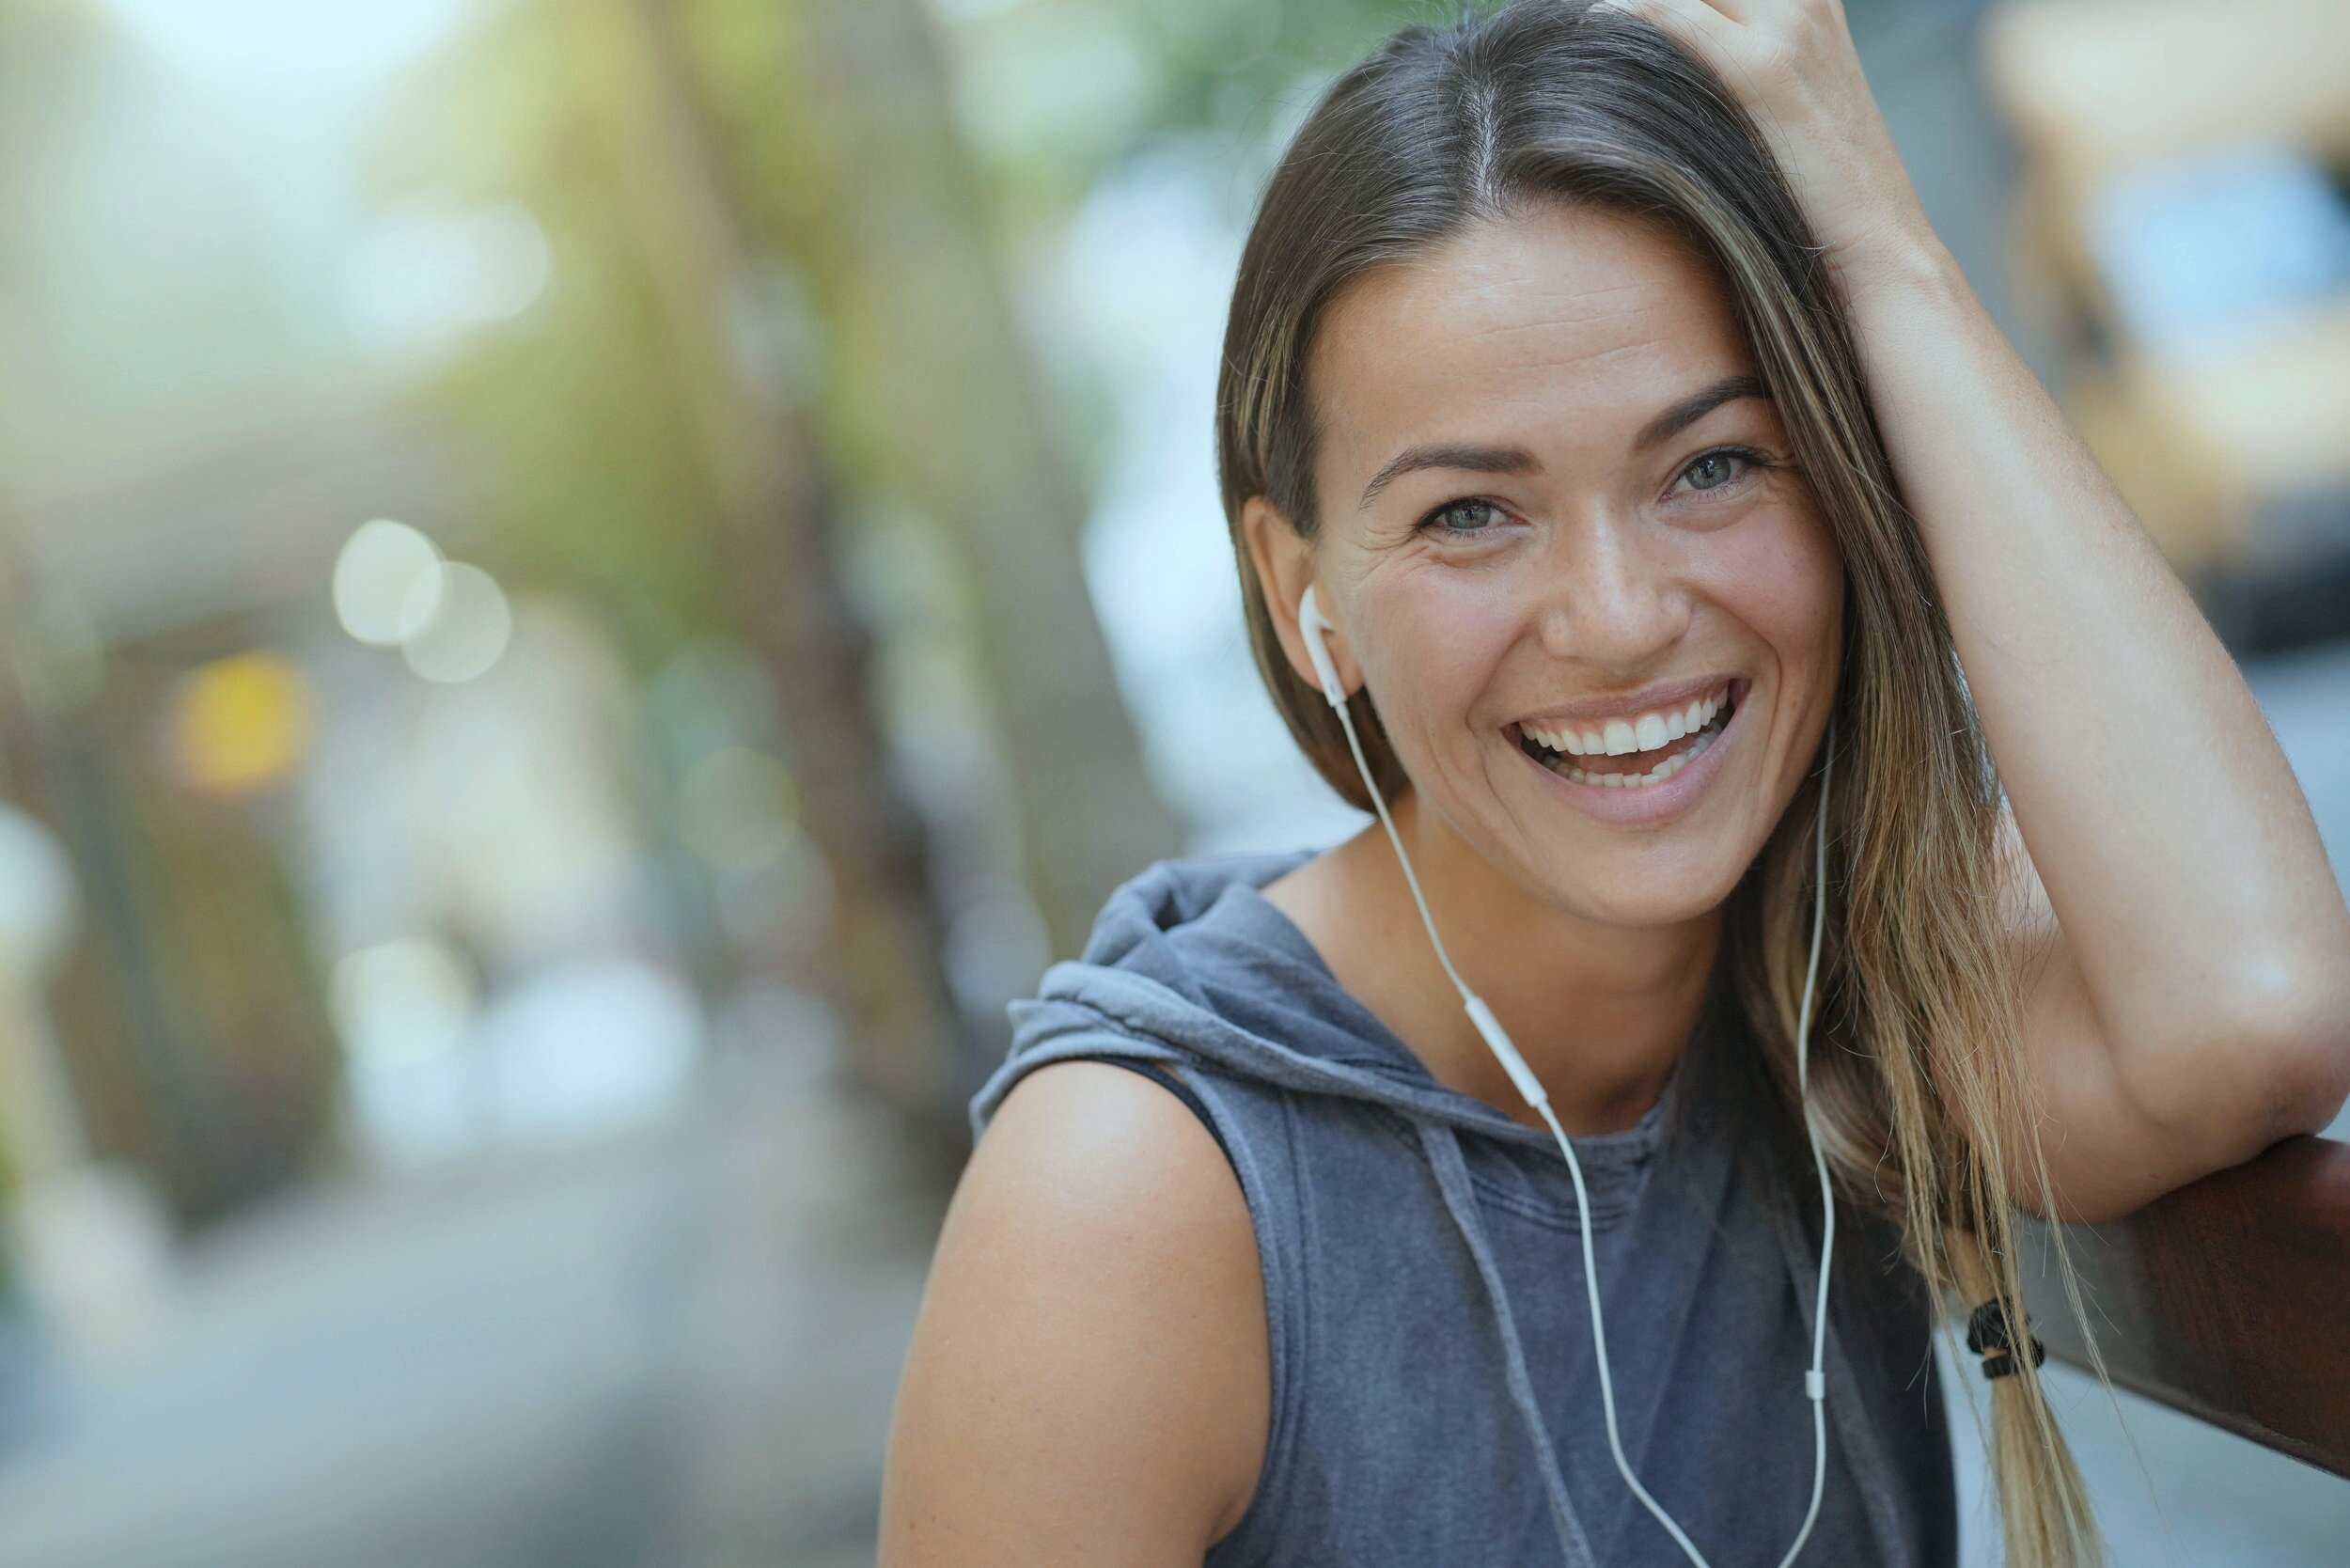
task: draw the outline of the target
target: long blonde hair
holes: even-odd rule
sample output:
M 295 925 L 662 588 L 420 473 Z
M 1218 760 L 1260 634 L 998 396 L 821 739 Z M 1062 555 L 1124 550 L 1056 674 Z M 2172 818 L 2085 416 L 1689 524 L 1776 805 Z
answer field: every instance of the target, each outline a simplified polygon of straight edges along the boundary
M 1792 192 L 1750 118 L 1705 66 L 1648 23 L 1584 0 L 1515 0 L 1495 11 L 1403 28 L 1330 86 L 1288 146 L 1263 195 L 1239 266 L 1220 368 L 1216 433 L 1219 476 L 1255 657 L 1284 719 L 1314 767 L 1345 800 L 1370 809 L 1336 716 L 1283 658 L 1239 521 L 1246 498 L 1261 494 L 1308 540 L 1318 527 L 1312 472 L 1317 430 L 1305 372 L 1317 323 L 1353 280 L 1537 199 L 1591 203 L 1662 225 L 1709 259 L 1725 284 L 1847 574 L 1836 785 L 1828 815 L 1828 908 L 1810 1056 L 1814 1112 L 1841 1196 L 1889 1218 L 1936 1299 L 2021 1301 L 2013 1172 L 2022 1170 L 2043 1213 L 2053 1201 L 2037 1140 L 2014 1141 L 2036 1119 L 2020 1053 L 2021 985 L 2003 923 L 1998 779 L 1964 682 L 1919 529 L 1903 502 L 1867 399 L 1847 318 Z M 1723 957 L 1789 1119 L 1798 1116 L 1794 1040 L 1806 958 L 1818 769 L 1812 770 L 1731 898 Z M 2086 1496 L 2030 1356 L 2018 1356 L 2016 1373 L 1993 1382 L 1990 1444 L 2009 1561 L 2017 1568 L 2079 1568 L 2103 1558 Z M 1379 788 L 1392 799 L 1410 787 L 1365 690 L 1351 710 Z

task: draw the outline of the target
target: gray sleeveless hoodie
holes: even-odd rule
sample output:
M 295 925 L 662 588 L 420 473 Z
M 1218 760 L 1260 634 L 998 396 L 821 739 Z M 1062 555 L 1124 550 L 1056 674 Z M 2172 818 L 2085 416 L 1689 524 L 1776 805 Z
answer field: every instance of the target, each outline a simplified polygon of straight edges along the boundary
M 1081 959 L 1048 968 L 1036 997 L 1012 1003 L 1012 1049 L 969 1105 L 976 1136 L 1023 1074 L 1072 1057 L 1119 1061 L 1177 1084 L 1227 1151 L 1254 1221 L 1267 1300 L 1272 1415 L 1261 1480 L 1244 1517 L 1207 1555 L 1205 1566 L 1685 1568 L 1685 1558 L 1628 1490 L 1610 1455 L 1601 1414 L 1572 1184 L 1553 1137 L 1438 1082 L 1398 1037 L 1339 983 L 1309 941 L 1259 889 L 1313 852 L 1159 861 L 1112 894 Z M 1800 1134 L 1743 1111 L 1774 1102 L 1719 974 L 1696 1033 L 1660 1102 L 1632 1130 L 1574 1139 L 1588 1182 L 1620 1429 L 1633 1469 L 1717 1568 L 1777 1565 L 1809 1503 L 1813 1443 L 1803 1382 L 1817 1260 L 1817 1200 Z M 1841 1207 L 1827 1362 L 1829 1429 L 1825 1498 L 1803 1563 L 1948 1568 L 1956 1561 L 1956 1514 L 1948 1427 L 1929 1343 L 1928 1296 L 1886 1224 Z

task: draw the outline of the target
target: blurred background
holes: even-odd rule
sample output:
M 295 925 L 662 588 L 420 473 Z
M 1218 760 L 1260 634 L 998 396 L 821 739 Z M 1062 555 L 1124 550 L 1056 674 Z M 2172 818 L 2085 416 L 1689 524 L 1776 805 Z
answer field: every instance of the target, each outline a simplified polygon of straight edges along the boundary
M 1358 825 L 1298 761 L 1249 665 L 1211 463 L 1213 373 L 1240 239 L 1269 163 L 1324 80 L 1428 5 L 1288 0 L 0 0 L 0 1568 L 564 1568 L 870 1563 L 889 1404 L 944 1200 L 968 1147 L 964 1103 L 1006 1047 L 1005 1004 L 1077 947 L 1108 888 L 1161 855 L 1328 843 Z M 1847 0 L 1869 70 L 1939 229 L 2238 651 L 2342 865 L 2350 854 L 2350 10 L 2340 0 Z M 2072 1379 L 2066 1411 L 2123 1563 L 2340 1564 L 2350 1534 L 2350 1484 Z M 1979 1467 L 1960 1429 L 1973 1562 L 1987 1562 Z

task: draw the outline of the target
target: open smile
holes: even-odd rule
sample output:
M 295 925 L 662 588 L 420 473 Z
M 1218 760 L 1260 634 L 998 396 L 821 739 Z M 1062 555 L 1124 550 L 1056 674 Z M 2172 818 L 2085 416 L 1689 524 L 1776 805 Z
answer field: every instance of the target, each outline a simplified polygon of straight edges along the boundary
M 1601 721 L 1570 722 L 1543 727 L 1512 722 L 1506 731 L 1518 751 L 1565 787 L 1579 805 L 1613 821 L 1652 821 L 1677 814 L 1718 771 L 1719 759 L 1713 755 L 1732 725 L 1751 682 L 1733 678 L 1716 690 L 1670 709 Z

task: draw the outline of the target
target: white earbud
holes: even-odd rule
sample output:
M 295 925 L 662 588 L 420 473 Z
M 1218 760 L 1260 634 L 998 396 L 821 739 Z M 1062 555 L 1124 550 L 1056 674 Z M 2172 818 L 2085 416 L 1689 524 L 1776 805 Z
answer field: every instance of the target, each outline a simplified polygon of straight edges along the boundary
M 1335 628 L 1319 608 L 1315 588 L 1308 585 L 1299 604 L 1300 627 L 1307 642 L 1308 653 L 1325 698 L 1333 708 L 1344 709 L 1347 698 L 1324 635 Z
M 1546 1092 L 1486 1003 L 1466 986 L 1446 951 L 1418 881 L 1362 750 L 1325 637 L 1335 628 L 1319 608 L 1314 588 L 1308 585 L 1298 604 L 1299 623 L 1323 693 L 1339 717 L 1356 766 L 1394 851 L 1440 964 L 1459 995 L 1468 1016 L 1522 1096 L 1548 1125 L 1566 1161 L 1576 1196 L 1585 1278 L 1606 1434 L 1615 1463 L 1634 1494 L 1698 1568 L 1711 1568 L 1685 1532 L 1643 1486 L 1628 1463 L 1621 1440 L 1606 1351 L 1588 1195 L 1578 1158 L 1549 1105 Z M 1835 746 L 1835 719 L 1831 710 L 1822 776 L 1815 838 L 1815 903 L 1813 928 L 1798 1024 L 1798 1094 L 1822 1195 L 1825 1230 L 1817 1285 L 1812 1355 L 1804 1384 L 1814 1416 L 1814 1477 L 1808 1513 L 1778 1568 L 1793 1564 L 1815 1525 L 1824 1493 L 1825 1446 L 1824 1362 L 1830 1261 L 1835 1232 L 1833 1195 L 1809 1099 L 1808 1039 L 1824 923 L 1827 806 Z

